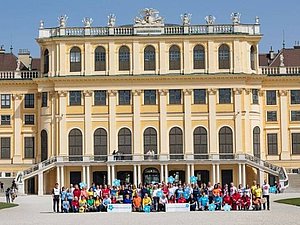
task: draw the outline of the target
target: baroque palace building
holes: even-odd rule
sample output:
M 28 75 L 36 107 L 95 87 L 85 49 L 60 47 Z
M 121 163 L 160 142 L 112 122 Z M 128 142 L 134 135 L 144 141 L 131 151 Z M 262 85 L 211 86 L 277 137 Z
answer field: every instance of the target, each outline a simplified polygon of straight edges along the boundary
M 274 55 L 279 61 L 277 67 L 282 73 L 268 75 L 268 69 L 259 67 L 258 45 L 262 37 L 258 16 L 253 24 L 241 24 L 239 13 L 232 13 L 230 24 L 216 24 L 214 16 L 207 16 L 205 25 L 191 25 L 191 14 L 181 15 L 182 25 L 166 24 L 156 9 L 144 9 L 132 25 L 116 26 L 116 17 L 110 14 L 107 27 L 92 27 L 92 18 L 83 18 L 84 27 L 67 27 L 67 16 L 59 17 L 59 27 L 45 28 L 42 20 L 37 41 L 41 50 L 40 74 L 19 78 L 21 71 L 15 71 L 12 78 L 3 73 L 0 85 L 1 102 L 0 157 L 0 172 L 14 176 L 22 192 L 44 194 L 49 193 L 55 182 L 65 186 L 83 181 L 89 185 L 93 182 L 111 184 L 116 179 L 126 182 L 134 183 L 167 181 L 169 176 L 187 183 L 194 174 L 201 182 L 249 184 L 256 178 L 260 182 L 267 177 L 273 183 L 278 179 L 284 187 L 288 185 L 287 172 L 300 167 L 300 77 L 284 71 L 284 56 Z

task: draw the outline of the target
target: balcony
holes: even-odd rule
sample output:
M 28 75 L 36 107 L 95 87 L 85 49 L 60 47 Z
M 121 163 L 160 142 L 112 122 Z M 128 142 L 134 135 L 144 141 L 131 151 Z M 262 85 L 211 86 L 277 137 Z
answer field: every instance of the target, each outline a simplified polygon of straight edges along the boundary
M 299 75 L 300 73 L 300 67 L 261 67 L 262 73 L 262 74 L 267 75 L 274 76 L 278 76 L 291 75 L 289 76 L 295 75 Z
M 28 79 L 39 78 L 40 76 L 40 72 L 38 71 L 0 71 L 0 79 L 4 80 L 19 79 L 27 80 Z

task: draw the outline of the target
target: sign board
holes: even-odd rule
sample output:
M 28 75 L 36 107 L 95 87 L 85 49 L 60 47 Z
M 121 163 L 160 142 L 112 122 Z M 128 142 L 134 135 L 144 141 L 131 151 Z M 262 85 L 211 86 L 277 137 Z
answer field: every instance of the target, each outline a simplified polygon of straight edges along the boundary
M 107 208 L 107 212 L 112 212 L 110 213 L 119 212 L 132 212 L 132 205 L 130 204 L 109 204 Z
M 189 212 L 190 210 L 190 204 L 188 203 L 176 203 L 174 204 L 166 204 L 166 212 Z

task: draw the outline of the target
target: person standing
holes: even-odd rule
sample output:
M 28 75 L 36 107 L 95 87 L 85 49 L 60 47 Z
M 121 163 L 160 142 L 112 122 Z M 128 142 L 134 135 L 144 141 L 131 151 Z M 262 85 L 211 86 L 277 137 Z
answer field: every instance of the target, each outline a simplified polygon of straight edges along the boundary
M 60 191 L 58 183 L 56 183 L 54 188 L 52 190 L 53 206 L 53 211 L 59 213 L 59 205 Z
M 269 203 L 270 199 L 269 193 L 270 185 L 266 182 L 268 181 L 264 180 L 264 184 L 262 185 L 263 197 L 263 199 L 264 197 L 266 201 L 263 204 L 263 209 L 266 210 L 266 202 L 267 204 L 267 210 L 270 210 L 270 201 Z
M 6 193 L 5 191 L 6 199 L 6 203 L 10 203 L 10 188 L 7 188 Z

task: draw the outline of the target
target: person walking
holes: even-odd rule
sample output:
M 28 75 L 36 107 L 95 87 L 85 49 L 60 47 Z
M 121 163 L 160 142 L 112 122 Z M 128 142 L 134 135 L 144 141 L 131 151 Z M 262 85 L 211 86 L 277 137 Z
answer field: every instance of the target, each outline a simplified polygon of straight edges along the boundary
M 6 203 L 10 203 L 10 188 L 7 188 L 6 192 L 5 190 L 6 199 Z
M 263 204 L 263 209 L 266 210 L 266 203 L 267 205 L 267 210 L 270 210 L 270 198 L 269 193 L 270 185 L 266 182 L 268 181 L 264 180 L 264 184 L 262 185 L 263 197 L 265 200 Z
M 59 204 L 60 192 L 59 185 L 60 184 L 56 183 L 54 188 L 52 190 L 53 206 L 53 211 L 59 213 Z

